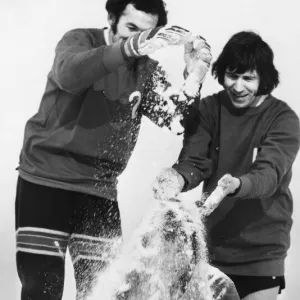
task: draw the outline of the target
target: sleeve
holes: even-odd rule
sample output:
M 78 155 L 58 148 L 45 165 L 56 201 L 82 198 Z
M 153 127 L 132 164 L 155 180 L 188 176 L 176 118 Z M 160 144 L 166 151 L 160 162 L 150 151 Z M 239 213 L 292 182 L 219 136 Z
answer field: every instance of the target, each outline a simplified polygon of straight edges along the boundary
M 265 137 L 261 145 L 255 161 L 252 165 L 249 173 L 240 176 L 241 183 L 242 185 L 240 190 L 236 195 L 236 197 L 243 198 L 264 198 L 269 197 L 274 194 L 283 181 L 286 174 L 291 168 L 299 149 L 300 139 L 299 120 L 296 114 L 291 109 L 280 114 L 272 124 Z
M 181 174 L 184 178 L 186 183 L 182 191 L 184 192 L 196 187 L 204 180 L 210 177 L 212 170 L 212 161 L 209 157 L 209 151 L 212 138 L 212 112 L 205 103 L 211 101 L 207 98 L 202 100 L 198 99 L 190 108 L 185 123 L 185 130 L 183 142 L 183 147 L 179 156 L 177 163 L 173 165 L 173 168 Z
M 108 46 L 104 45 L 94 48 L 91 35 L 86 30 L 80 29 L 68 31 L 59 42 L 55 51 L 55 57 L 51 73 L 52 74 L 52 78 L 60 88 L 74 94 L 79 93 L 90 86 L 91 84 L 100 79 L 105 75 L 113 71 L 127 61 L 123 54 L 121 46 L 122 42 L 118 42 Z

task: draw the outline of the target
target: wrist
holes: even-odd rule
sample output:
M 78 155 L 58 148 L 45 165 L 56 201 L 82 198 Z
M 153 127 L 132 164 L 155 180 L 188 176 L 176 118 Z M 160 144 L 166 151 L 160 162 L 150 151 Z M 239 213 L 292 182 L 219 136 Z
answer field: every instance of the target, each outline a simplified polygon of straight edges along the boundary
M 234 191 L 228 194 L 228 196 L 233 197 L 237 195 L 240 191 L 242 187 L 242 182 L 240 178 L 238 177 L 236 178 L 234 178 L 236 187 Z
M 121 49 L 122 54 L 125 60 L 131 59 L 130 58 L 130 52 L 128 48 L 126 42 L 127 44 L 128 40 L 122 40 L 121 43 L 120 47 Z
M 177 173 L 178 187 L 179 193 L 182 191 L 185 185 L 185 180 L 183 176 L 181 174 L 176 171 Z
M 130 37 L 125 40 L 122 41 L 121 47 L 122 47 L 125 54 L 128 60 L 130 58 L 135 58 L 140 57 L 140 55 L 137 49 L 137 42 L 139 35 L 140 34 L 135 34 L 135 35 Z

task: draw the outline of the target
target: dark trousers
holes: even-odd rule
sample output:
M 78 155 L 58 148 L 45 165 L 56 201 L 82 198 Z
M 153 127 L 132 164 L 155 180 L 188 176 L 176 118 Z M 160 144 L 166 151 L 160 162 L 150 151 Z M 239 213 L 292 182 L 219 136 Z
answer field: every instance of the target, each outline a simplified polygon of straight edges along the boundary
M 246 276 L 226 274 L 234 283 L 239 295 L 241 299 L 253 293 L 264 290 L 276 287 L 279 287 L 279 292 L 277 293 L 281 294 L 281 290 L 285 289 L 285 277 L 283 276 Z
M 77 292 L 77 300 L 85 299 L 97 279 L 97 274 L 107 263 L 114 254 L 121 241 L 121 231 L 120 216 L 117 202 L 98 197 L 30 183 L 19 177 L 17 185 L 16 204 L 15 211 L 16 215 L 17 269 L 22 285 L 21 300 L 57 300 L 62 299 L 64 280 L 65 256 L 68 247 L 74 267 Z

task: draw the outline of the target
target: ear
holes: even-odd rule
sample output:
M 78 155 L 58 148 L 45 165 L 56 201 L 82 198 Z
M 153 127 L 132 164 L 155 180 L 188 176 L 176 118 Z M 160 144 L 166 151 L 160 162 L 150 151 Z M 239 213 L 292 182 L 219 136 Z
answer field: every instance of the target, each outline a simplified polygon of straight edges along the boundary
M 110 26 L 110 27 L 114 24 L 116 19 L 114 15 L 110 14 L 108 14 L 108 23 Z

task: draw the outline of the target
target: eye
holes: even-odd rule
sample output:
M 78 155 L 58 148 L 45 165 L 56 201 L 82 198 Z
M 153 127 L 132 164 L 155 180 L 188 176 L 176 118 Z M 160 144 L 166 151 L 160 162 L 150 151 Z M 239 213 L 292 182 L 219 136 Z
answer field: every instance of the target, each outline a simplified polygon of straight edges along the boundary
M 138 31 L 137 27 L 131 26 L 127 26 L 129 30 L 129 31 L 134 32 Z
M 243 78 L 245 81 L 253 81 L 255 78 L 254 77 L 246 76 Z
M 237 75 L 233 73 L 226 73 L 226 76 L 229 78 L 234 80 L 238 78 L 238 75 Z

